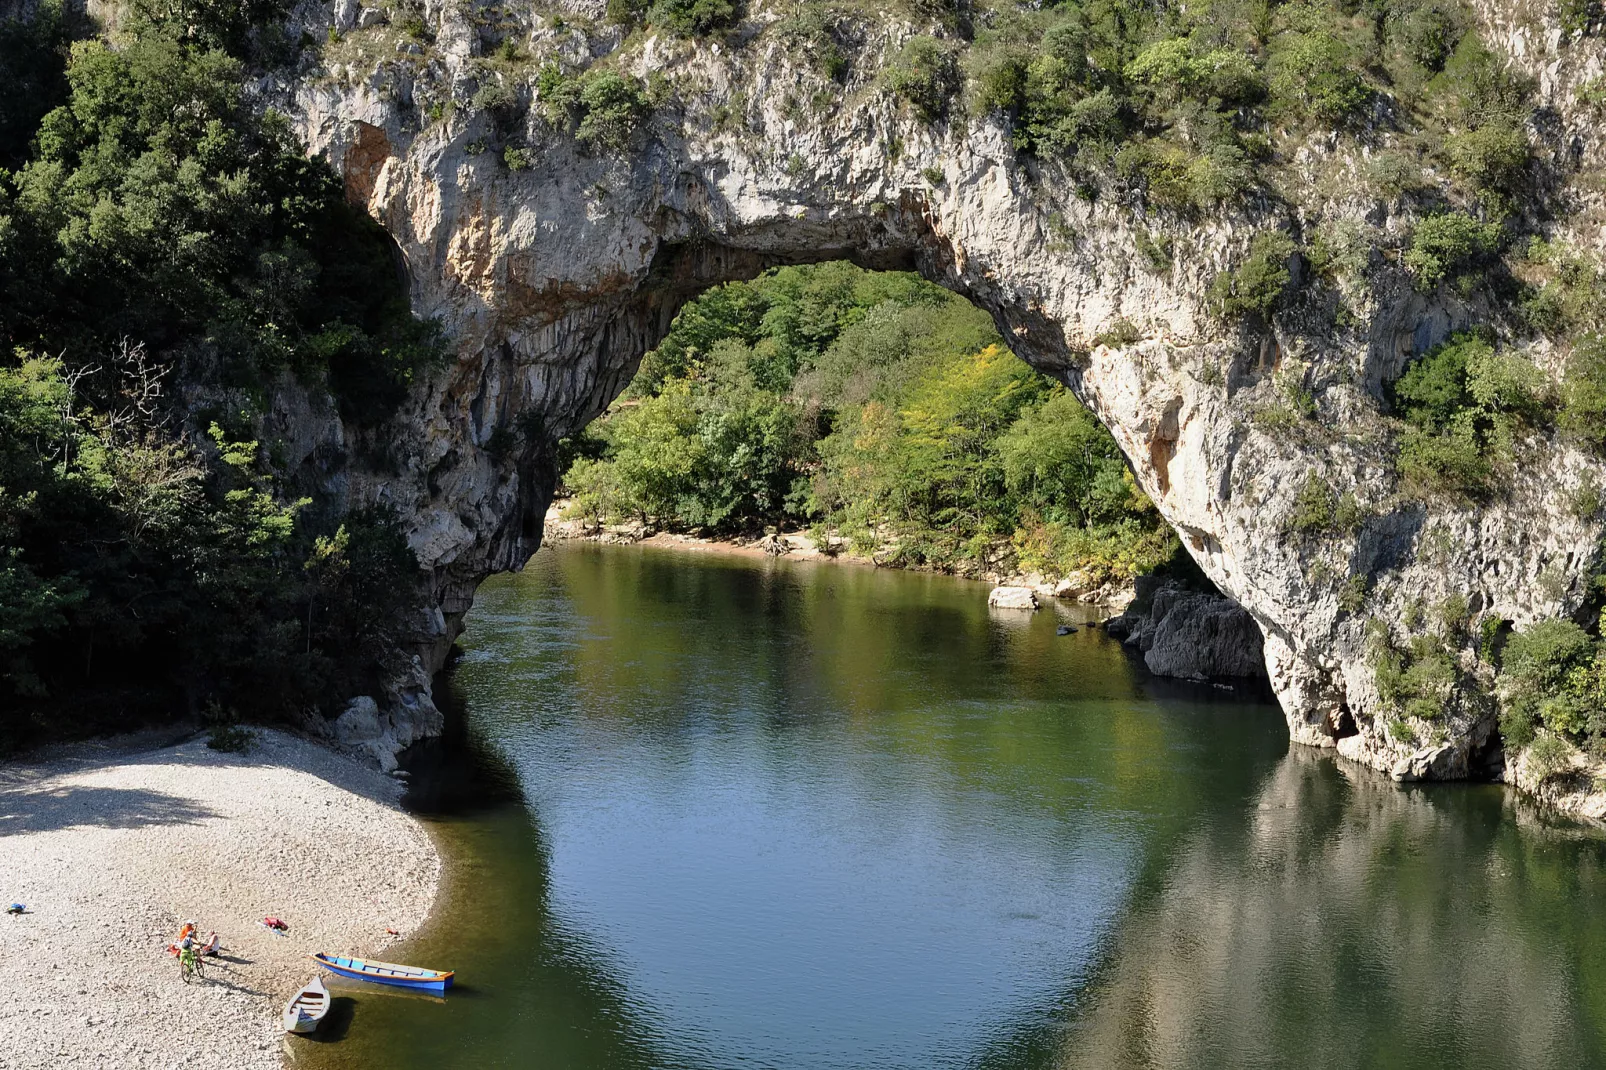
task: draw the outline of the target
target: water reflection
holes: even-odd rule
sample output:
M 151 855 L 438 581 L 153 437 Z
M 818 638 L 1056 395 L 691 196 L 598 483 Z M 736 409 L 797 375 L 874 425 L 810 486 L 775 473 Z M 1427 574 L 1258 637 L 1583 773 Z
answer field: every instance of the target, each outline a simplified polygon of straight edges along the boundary
M 1600 1064 L 1606 972 L 1600 964 L 1604 844 L 1595 830 L 1543 821 L 1498 787 L 1457 785 L 1403 789 L 1382 777 L 1306 751 L 1293 751 L 1277 766 L 1242 821 L 1201 828 L 1176 847 L 1162 877 L 1132 902 L 1097 980 L 1080 1001 L 1056 1064 L 1063 1067 L 1358 1067 L 1573 1067 Z
M 1155 707 L 1142 699 L 1124 654 L 1094 636 L 1056 637 L 1053 618 L 994 620 L 983 611 L 983 591 L 947 580 L 846 569 L 766 568 L 649 554 L 570 547 L 506 586 L 487 589 L 476 618 L 487 623 L 460 675 L 478 703 L 476 723 L 518 769 L 549 845 L 553 924 L 593 941 L 644 1017 L 651 1017 L 672 1062 L 840 1067 L 966 1065 L 1029 1022 L 1050 1026 L 1067 989 L 1086 971 L 1178 789 L 1173 752 L 1191 750 Z

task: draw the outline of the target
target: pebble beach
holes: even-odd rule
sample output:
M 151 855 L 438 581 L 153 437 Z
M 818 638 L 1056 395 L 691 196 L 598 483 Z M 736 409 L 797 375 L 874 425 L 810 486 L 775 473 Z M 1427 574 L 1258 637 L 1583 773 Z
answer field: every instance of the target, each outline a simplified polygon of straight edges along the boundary
M 398 808 L 401 783 L 323 746 L 271 730 L 244 755 L 212 751 L 201 737 L 166 746 L 127 741 L 93 744 L 0 766 L 0 903 L 23 902 L 28 912 L 0 917 L 0 1069 L 70 1067 L 161 1068 L 200 1064 L 242 1070 L 281 1068 L 302 1039 L 285 1037 L 278 1016 L 289 995 L 318 971 L 306 956 L 317 951 L 371 956 L 424 923 L 440 881 L 440 859 L 421 825 Z M 183 984 L 177 960 L 164 951 L 187 918 L 221 935 L 223 955 L 209 962 L 204 980 Z M 289 923 L 288 934 L 278 935 L 258 923 L 269 914 Z

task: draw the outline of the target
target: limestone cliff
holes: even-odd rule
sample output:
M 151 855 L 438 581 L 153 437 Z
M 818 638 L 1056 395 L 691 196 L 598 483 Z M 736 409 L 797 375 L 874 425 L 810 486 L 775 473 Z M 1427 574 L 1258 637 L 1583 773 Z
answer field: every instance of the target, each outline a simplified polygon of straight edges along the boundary
M 1484 311 L 1447 288 L 1424 295 L 1393 260 L 1374 251 L 1369 285 L 1339 318 L 1313 298 L 1259 329 L 1212 318 L 1204 298 L 1212 277 L 1241 258 L 1256 228 L 1350 218 L 1397 237 L 1413 223 L 1410 212 L 1344 183 L 1367 151 L 1335 138 L 1306 144 L 1294 170 L 1308 187 L 1297 212 L 1264 200 L 1196 222 L 1141 215 L 1114 197 L 1083 199 L 1051 169 L 1022 159 L 999 124 L 983 119 L 924 122 L 878 85 L 874 63 L 915 31 L 895 20 L 862 24 L 844 69 L 828 78 L 769 27 L 782 16 L 760 2 L 722 43 L 622 32 L 603 24 L 600 2 L 497 9 L 493 35 L 473 8 L 431 0 L 415 11 L 428 33 L 404 32 L 393 13 L 344 1 L 298 8 L 291 29 L 332 43 L 260 85 L 264 97 L 289 111 L 307 145 L 335 163 L 348 192 L 395 236 L 421 313 L 441 316 L 458 347 L 455 365 L 415 391 L 385 452 L 395 466 L 322 473 L 326 488 L 353 502 L 384 498 L 404 514 L 435 599 L 416 632 L 424 670 L 439 666 L 481 579 L 519 567 L 537 547 L 554 482 L 554 444 L 607 406 L 686 299 L 710 285 L 780 264 L 846 257 L 866 266 L 912 268 L 989 310 L 1019 356 L 1067 383 L 1115 434 L 1141 483 L 1212 581 L 1254 615 L 1292 738 L 1407 778 L 1468 776 L 1495 739 L 1496 711 L 1470 639 L 1445 719 L 1390 734 L 1367 653 L 1366 621 L 1406 622 L 1418 606 L 1461 594 L 1470 614 L 1519 626 L 1576 609 L 1600 549 L 1604 525 L 1567 504 L 1594 462 L 1559 439 L 1538 435 L 1517 444 L 1517 475 L 1497 499 L 1479 506 L 1421 502 L 1398 493 L 1382 390 L 1408 360 Z M 1584 42 L 1562 50 L 1561 31 L 1492 4 L 1482 13 L 1488 38 L 1536 74 L 1547 127 L 1531 132 L 1538 153 L 1578 192 L 1573 237 L 1592 247 L 1599 193 L 1583 192 L 1606 159 L 1578 88 L 1600 71 L 1601 51 Z M 491 41 L 512 35 L 521 56 L 608 63 L 651 86 L 655 104 L 626 152 L 586 146 L 542 116 L 534 64 L 494 56 Z M 1362 508 L 1354 527 L 1297 534 L 1289 519 L 1311 473 Z M 291 455 L 309 459 L 343 434 L 339 424 L 286 401 L 276 423 Z M 1284 422 L 1257 418 L 1297 393 L 1311 408 Z M 1139 255 L 1157 236 L 1172 243 L 1169 262 Z

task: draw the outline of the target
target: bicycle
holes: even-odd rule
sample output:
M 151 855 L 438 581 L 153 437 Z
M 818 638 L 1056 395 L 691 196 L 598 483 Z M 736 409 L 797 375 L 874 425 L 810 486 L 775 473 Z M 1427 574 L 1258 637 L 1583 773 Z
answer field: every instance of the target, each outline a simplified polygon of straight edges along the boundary
M 204 980 L 204 968 L 203 957 L 192 948 L 180 949 L 179 956 L 181 971 L 181 980 L 187 985 L 197 978 Z

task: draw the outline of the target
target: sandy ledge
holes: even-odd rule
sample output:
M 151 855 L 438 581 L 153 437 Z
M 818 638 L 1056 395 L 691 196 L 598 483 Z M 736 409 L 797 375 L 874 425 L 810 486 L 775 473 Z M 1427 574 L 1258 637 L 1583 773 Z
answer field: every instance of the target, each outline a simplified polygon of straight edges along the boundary
M 175 746 L 92 745 L 30 763 L 0 765 L 0 902 L 23 901 L 30 913 L 0 918 L 0 1068 L 208 1066 L 276 1070 L 285 1062 L 278 1016 L 287 995 L 317 971 L 304 956 L 318 950 L 372 954 L 394 940 L 387 927 L 408 935 L 425 921 L 440 882 L 441 861 L 423 827 L 397 807 L 401 784 L 317 744 L 267 730 L 249 755 L 219 754 L 196 738 Z M 200 983 L 185 985 L 165 947 L 187 917 L 221 933 L 225 959 Z M 255 923 L 269 913 L 290 923 L 289 936 L 279 937 Z

